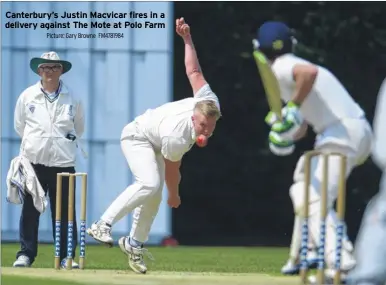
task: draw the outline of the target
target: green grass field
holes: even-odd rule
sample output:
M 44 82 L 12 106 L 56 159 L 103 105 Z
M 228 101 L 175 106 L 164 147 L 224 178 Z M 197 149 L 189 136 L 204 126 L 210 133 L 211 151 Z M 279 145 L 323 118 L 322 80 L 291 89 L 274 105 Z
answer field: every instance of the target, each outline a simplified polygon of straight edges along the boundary
M 288 255 L 288 249 L 282 248 L 273 248 L 201 247 L 152 247 L 148 248 L 155 258 L 154 262 L 148 261 L 149 272 L 145 275 L 138 275 L 128 269 L 127 257 L 116 247 L 110 249 L 102 246 L 87 246 L 86 251 L 86 270 L 57 271 L 53 269 L 54 260 L 53 256 L 54 250 L 53 245 L 40 245 L 37 259 L 31 268 L 11 268 L 19 245 L 9 244 L 2 244 L 2 285 L 38 285 L 99 284 L 103 285 L 118 284 L 165 285 L 182 284 L 193 285 L 238 284 L 242 285 L 251 284 L 281 284 L 285 285 L 298 284 L 300 280 L 296 277 L 285 277 L 280 275 L 280 268 L 286 260 Z

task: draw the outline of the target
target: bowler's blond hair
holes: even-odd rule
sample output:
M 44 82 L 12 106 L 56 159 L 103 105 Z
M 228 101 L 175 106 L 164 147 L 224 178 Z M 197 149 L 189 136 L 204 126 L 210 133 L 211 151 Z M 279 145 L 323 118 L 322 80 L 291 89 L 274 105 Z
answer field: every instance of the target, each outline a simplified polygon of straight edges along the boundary
M 217 120 L 221 117 L 221 113 L 218 107 L 215 102 L 216 101 L 210 100 L 203 100 L 198 102 L 197 102 L 194 109 L 198 111 L 207 117 L 213 117 Z

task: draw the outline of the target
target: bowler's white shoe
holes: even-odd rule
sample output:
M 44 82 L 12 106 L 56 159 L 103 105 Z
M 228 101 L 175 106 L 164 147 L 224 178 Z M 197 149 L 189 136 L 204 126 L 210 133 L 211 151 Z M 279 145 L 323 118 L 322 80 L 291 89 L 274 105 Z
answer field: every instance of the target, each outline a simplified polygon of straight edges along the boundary
M 142 247 L 134 247 L 130 245 L 128 237 L 121 237 L 118 242 L 121 250 L 124 253 L 128 256 L 129 265 L 132 270 L 137 273 L 145 274 L 147 272 L 147 268 L 145 263 L 144 260 L 144 254 L 147 254 L 146 255 L 149 259 L 154 260 L 152 256 L 147 250 Z
M 109 247 L 113 247 L 113 239 L 111 235 L 111 226 L 106 223 L 103 221 L 99 221 L 97 222 L 92 224 L 90 228 L 87 229 L 87 234 L 89 235 L 97 241 L 103 243 Z
M 14 263 L 13 262 L 13 267 L 30 267 L 31 263 L 30 265 L 30 260 L 28 256 L 22 255 L 21 256 L 20 255 Z

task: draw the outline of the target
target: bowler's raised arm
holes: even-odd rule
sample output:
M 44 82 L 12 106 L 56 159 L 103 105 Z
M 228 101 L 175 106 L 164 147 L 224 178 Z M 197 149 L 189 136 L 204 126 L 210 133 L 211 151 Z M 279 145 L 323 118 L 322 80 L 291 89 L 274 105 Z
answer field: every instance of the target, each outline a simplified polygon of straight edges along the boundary
M 190 26 L 185 22 L 184 18 L 176 19 L 176 30 L 177 34 L 181 36 L 184 41 L 185 47 L 185 61 L 186 73 L 194 93 L 195 94 L 207 83 L 204 77 L 200 66 L 195 48 L 193 42 L 190 32 Z

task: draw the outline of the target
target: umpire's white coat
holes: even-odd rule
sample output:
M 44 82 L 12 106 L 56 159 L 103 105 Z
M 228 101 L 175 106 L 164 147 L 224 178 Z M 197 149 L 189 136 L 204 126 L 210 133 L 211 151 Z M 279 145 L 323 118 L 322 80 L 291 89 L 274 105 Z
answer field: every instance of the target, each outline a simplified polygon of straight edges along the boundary
M 42 90 L 40 81 L 22 92 L 17 101 L 14 116 L 14 126 L 16 131 L 22 139 L 20 154 L 27 158 L 32 164 L 40 164 L 51 167 L 70 167 L 75 166 L 77 146 L 77 141 L 82 135 L 84 131 L 84 117 L 83 108 L 81 102 L 77 100 L 65 85 L 61 82 L 61 90 L 58 97 L 54 100 L 48 100 Z M 74 135 L 77 139 L 73 141 L 67 138 L 66 135 Z

